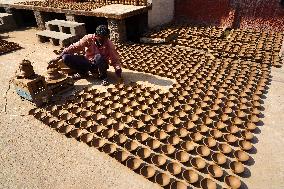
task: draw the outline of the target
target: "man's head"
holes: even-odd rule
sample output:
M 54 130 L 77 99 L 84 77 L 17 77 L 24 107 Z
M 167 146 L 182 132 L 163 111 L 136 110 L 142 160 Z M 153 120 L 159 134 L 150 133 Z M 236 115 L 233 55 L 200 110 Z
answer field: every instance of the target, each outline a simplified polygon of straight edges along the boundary
M 110 32 L 107 26 L 105 25 L 99 25 L 96 29 L 95 35 L 96 34 L 98 40 L 102 43 L 107 39 L 108 39 Z

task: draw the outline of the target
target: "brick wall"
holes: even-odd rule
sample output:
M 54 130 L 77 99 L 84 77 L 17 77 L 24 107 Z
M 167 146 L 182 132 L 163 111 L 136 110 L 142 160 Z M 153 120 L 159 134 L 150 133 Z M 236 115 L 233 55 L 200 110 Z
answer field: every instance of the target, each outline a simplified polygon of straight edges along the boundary
M 284 31 L 284 6 L 280 4 L 280 0 L 175 0 L 175 15 L 176 19 L 182 18 L 194 23 L 215 25 L 224 26 L 230 26 L 244 28 L 251 28 L 265 30 Z
M 175 3 L 175 17 L 185 19 L 191 22 L 195 23 L 208 24 L 212 24 L 217 25 L 221 24 L 222 19 L 224 19 L 229 15 L 230 9 L 230 5 L 229 0 L 176 0 Z

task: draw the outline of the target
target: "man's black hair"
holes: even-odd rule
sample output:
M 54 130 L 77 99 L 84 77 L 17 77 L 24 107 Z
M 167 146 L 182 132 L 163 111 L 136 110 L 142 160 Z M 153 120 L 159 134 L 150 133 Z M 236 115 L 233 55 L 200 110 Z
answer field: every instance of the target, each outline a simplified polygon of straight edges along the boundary
M 96 30 L 95 34 L 98 35 L 103 36 L 107 36 L 111 33 L 110 32 L 107 26 L 105 25 L 99 25 L 96 29 Z

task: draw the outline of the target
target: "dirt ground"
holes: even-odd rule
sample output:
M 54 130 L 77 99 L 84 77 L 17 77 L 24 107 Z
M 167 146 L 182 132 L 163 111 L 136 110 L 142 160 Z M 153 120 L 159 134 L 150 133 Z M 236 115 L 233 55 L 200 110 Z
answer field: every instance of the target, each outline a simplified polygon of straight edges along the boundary
M 6 33 L 1 35 L 9 41 L 17 42 L 24 48 L 20 50 L 4 55 L 0 56 L 0 103 L 0 188 L 94 188 L 145 189 L 160 188 L 160 186 L 153 183 L 132 171 L 107 155 L 93 148 L 88 147 L 87 145 L 68 138 L 56 132 L 27 114 L 29 109 L 33 107 L 30 103 L 21 100 L 14 91 L 13 85 L 10 85 L 10 80 L 14 75 L 20 61 L 24 59 L 28 59 L 33 62 L 34 69 L 37 73 L 44 74 L 46 70 L 46 62 L 56 56 L 52 51 L 60 47 L 55 47 L 50 44 L 42 44 L 38 43 L 35 35 L 37 29 L 32 28 Z M 282 146 L 284 143 L 284 128 L 282 124 L 284 108 L 284 68 L 279 69 L 273 69 L 273 76 L 269 91 L 264 106 L 265 108 L 263 121 L 264 125 L 259 127 L 257 136 L 258 140 L 255 146 L 257 153 L 252 155 L 255 164 L 249 167 L 249 173 L 250 177 L 242 179 L 246 184 L 248 188 L 257 189 L 279 189 L 284 188 L 284 149 Z M 148 74 L 133 72 L 125 69 L 124 74 L 126 82 L 135 81 L 142 82 L 149 85 L 167 90 L 174 82 L 174 81 Z M 81 81 L 76 84 L 79 88 L 91 84 L 99 87 L 99 82 L 94 80 L 90 82 L 86 81 Z M 112 82 L 115 83 L 115 78 L 112 70 L 111 73 Z

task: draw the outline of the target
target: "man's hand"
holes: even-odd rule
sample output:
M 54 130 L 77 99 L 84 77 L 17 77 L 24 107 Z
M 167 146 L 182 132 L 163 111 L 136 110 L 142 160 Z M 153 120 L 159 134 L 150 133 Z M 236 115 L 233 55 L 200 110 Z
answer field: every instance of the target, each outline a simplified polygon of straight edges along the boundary
M 61 58 L 61 56 L 60 56 L 58 57 L 57 57 L 53 59 L 48 62 L 48 67 L 46 68 L 49 68 L 55 66 L 57 63 Z

